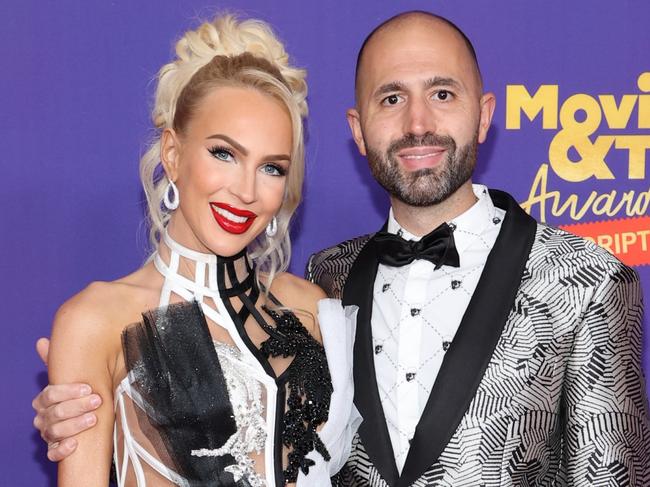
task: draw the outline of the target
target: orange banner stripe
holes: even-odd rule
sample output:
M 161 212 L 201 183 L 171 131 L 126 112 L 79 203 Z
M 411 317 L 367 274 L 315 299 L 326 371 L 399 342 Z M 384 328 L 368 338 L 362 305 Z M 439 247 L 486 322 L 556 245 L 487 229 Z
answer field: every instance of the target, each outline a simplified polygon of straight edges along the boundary
M 597 222 L 581 223 L 561 226 L 560 228 L 593 241 L 616 256 L 624 263 L 631 266 L 650 265 L 650 216 L 632 218 L 611 220 Z

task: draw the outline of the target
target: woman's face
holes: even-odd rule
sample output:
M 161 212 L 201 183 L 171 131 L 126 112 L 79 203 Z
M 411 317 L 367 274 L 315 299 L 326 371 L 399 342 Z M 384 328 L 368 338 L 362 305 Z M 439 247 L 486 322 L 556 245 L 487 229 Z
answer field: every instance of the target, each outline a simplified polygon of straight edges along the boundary
M 181 205 L 172 215 L 169 225 L 170 235 L 180 243 L 195 250 L 229 256 L 238 253 L 262 232 L 283 203 L 292 146 L 292 126 L 288 111 L 279 101 L 252 88 L 222 87 L 215 89 L 204 98 L 182 134 L 167 131 L 163 134 L 162 157 L 167 173 L 177 184 Z

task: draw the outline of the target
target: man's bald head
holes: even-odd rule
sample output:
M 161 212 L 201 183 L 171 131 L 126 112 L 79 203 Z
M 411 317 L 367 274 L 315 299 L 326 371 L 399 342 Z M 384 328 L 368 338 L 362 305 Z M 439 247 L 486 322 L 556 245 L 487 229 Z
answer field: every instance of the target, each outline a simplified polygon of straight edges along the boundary
M 355 71 L 355 92 L 358 100 L 360 76 L 364 73 L 362 73 L 366 49 L 371 47 L 377 38 L 381 38 L 382 34 L 394 31 L 399 31 L 417 25 L 430 26 L 433 30 L 442 26 L 458 37 L 462 41 L 471 60 L 475 68 L 477 79 L 481 87 L 482 85 L 482 80 L 475 50 L 469 38 L 454 23 L 443 17 L 424 11 L 411 11 L 398 14 L 388 19 L 376 27 L 365 39 L 358 53 Z
M 440 205 L 457 210 L 469 208 L 476 200 L 471 187 L 471 178 L 476 162 L 477 145 L 485 141 L 494 111 L 495 99 L 492 93 L 484 93 L 473 47 L 465 35 L 448 20 L 425 12 L 408 12 L 389 19 L 372 32 L 359 53 L 356 84 L 356 107 L 347 111 L 348 122 L 354 139 L 361 154 L 367 156 L 374 177 L 390 194 L 393 208 L 401 208 L 402 216 L 412 213 L 416 208 Z

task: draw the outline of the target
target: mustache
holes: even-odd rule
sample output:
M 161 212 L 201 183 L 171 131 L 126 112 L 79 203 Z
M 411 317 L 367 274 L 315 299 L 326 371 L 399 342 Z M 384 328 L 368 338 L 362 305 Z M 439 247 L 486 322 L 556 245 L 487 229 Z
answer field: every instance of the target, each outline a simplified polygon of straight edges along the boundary
M 456 152 L 456 145 L 455 141 L 451 136 L 445 135 L 439 135 L 429 132 L 419 135 L 408 133 L 401 138 L 392 142 L 387 149 L 387 154 L 394 155 L 399 151 L 408 148 L 423 146 L 438 146 L 443 147 L 451 153 Z

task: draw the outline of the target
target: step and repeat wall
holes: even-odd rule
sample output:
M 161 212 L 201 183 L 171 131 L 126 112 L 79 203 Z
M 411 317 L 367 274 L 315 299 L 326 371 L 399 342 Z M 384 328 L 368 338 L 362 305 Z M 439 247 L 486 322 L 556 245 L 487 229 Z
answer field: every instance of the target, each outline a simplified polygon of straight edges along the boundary
M 648 162 L 650 142 L 650 4 L 641 0 L 612 2 L 601 0 L 526 2 L 518 0 L 392 1 L 380 0 L 308 2 L 300 1 L 234 0 L 229 3 L 200 0 L 115 1 L 4 1 L 0 6 L 0 165 L 0 261 L 2 297 L 0 363 L 6 386 L 0 404 L 0 468 L 3 486 L 55 485 L 55 467 L 45 459 L 46 449 L 32 427 L 31 399 L 46 382 L 46 373 L 33 348 L 37 337 L 49 335 L 52 317 L 60 304 L 94 280 L 111 280 L 135 270 L 147 258 L 147 235 L 143 223 L 143 194 L 138 181 L 138 160 L 151 134 L 149 118 L 155 74 L 172 56 L 173 42 L 187 29 L 225 10 L 272 23 L 296 63 L 308 70 L 310 115 L 307 124 L 307 163 L 304 200 L 293 225 L 293 272 L 301 275 L 309 254 L 339 241 L 379 229 L 386 216 L 389 204 L 353 144 L 345 118 L 345 109 L 353 105 L 354 64 L 360 43 L 376 24 L 403 10 L 422 9 L 441 14 L 458 24 L 475 43 L 487 91 L 496 93 L 497 108 L 487 142 L 480 147 L 475 181 L 510 192 L 534 218 L 594 240 L 639 272 L 647 303 L 650 296 L 650 168 Z M 650 353 L 646 337 L 644 367 L 650 371 Z M 650 327 L 646 316 L 644 325 L 647 338 Z

